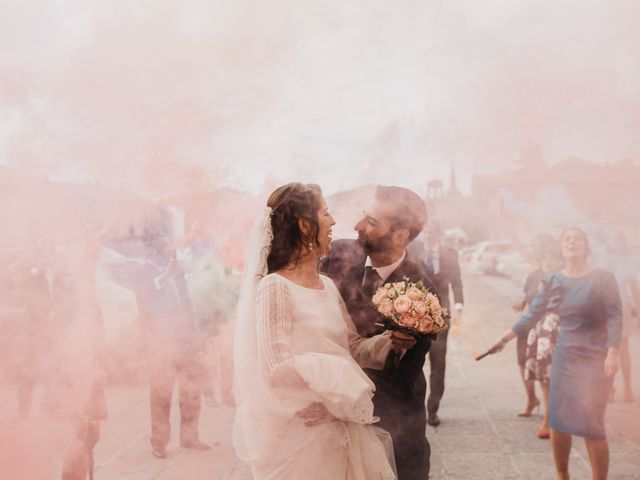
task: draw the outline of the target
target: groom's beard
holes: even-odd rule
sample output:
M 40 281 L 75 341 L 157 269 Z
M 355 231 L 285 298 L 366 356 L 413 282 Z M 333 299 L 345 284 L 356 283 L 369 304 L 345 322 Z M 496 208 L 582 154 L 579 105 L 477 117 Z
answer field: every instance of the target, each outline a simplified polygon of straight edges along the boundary
M 392 233 L 390 230 L 387 234 L 374 240 L 370 240 L 364 233 L 359 233 L 358 240 L 360 245 L 368 256 L 390 250 L 392 246 Z

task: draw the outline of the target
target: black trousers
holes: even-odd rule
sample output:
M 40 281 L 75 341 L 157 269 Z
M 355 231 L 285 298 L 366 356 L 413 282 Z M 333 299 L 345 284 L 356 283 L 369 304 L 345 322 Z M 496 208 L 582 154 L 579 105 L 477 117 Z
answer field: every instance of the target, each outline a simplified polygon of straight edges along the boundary
M 407 411 L 400 406 L 399 410 L 405 410 L 403 415 L 395 415 L 380 422 L 380 426 L 388 430 L 392 438 L 399 480 L 425 480 L 429 479 L 430 461 L 430 445 L 426 437 L 426 415 L 424 407 Z
M 449 330 L 439 334 L 436 341 L 432 341 L 429 353 L 430 368 L 429 387 L 429 394 L 427 404 L 427 410 L 429 414 L 437 413 L 445 388 L 445 375 L 446 363 L 447 341 Z
M 381 418 L 379 425 L 390 433 L 393 443 L 396 464 L 399 480 L 425 480 L 429 478 L 430 464 L 430 445 L 426 437 L 426 423 L 425 394 L 426 382 L 424 376 L 421 372 L 410 395 L 402 390 L 398 384 L 388 384 L 378 381 L 377 388 L 374 398 L 374 414 Z
M 150 383 L 151 445 L 165 448 L 171 437 L 170 413 L 172 396 L 174 384 L 178 382 L 180 417 L 180 443 L 198 441 L 198 423 L 201 407 L 201 369 L 193 346 L 176 342 L 154 341 L 149 351 Z

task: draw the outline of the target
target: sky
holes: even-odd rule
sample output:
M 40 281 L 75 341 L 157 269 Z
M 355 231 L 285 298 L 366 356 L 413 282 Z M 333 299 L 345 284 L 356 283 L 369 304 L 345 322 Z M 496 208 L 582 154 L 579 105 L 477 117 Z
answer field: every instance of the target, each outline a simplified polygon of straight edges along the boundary
M 160 175 L 168 179 L 189 167 L 205 176 L 212 187 L 228 186 L 258 192 L 267 180 L 316 182 L 329 194 L 366 183 L 400 184 L 422 192 L 430 178 L 448 179 L 453 165 L 462 189 L 469 192 L 471 175 L 515 167 L 527 152 L 540 151 L 550 164 L 574 155 L 601 163 L 639 156 L 640 106 L 639 3 L 634 1 L 517 1 L 430 0 L 313 2 L 296 0 L 254 1 L 196 1 L 0 0 L 0 163 L 58 180 L 93 181 L 147 192 Z

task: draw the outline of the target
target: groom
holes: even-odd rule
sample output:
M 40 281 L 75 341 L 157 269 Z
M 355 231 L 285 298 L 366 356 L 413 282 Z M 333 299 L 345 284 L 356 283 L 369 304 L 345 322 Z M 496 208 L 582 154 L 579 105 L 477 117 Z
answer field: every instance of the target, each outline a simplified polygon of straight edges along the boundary
M 333 242 L 330 256 L 324 260 L 323 269 L 334 281 L 341 293 L 360 335 L 369 337 L 382 332 L 382 328 L 375 324 L 381 320 L 380 314 L 373 308 L 371 299 L 377 288 L 384 283 L 400 281 L 407 276 L 413 283 L 422 280 L 430 292 L 436 292 L 433 284 L 417 265 L 407 258 L 406 247 L 424 227 L 427 221 L 427 212 L 424 203 L 416 193 L 405 188 L 390 186 L 378 186 L 372 201 L 365 210 L 362 219 L 354 226 L 359 235 L 357 240 L 338 240 Z M 406 351 L 391 378 L 383 378 L 380 371 L 365 370 L 377 387 L 374 398 L 375 414 L 381 418 L 380 425 L 392 435 L 399 480 L 423 480 L 429 477 L 430 447 L 425 435 L 426 425 L 425 399 L 426 383 L 423 368 L 431 342 L 430 336 L 420 336 L 413 347 Z

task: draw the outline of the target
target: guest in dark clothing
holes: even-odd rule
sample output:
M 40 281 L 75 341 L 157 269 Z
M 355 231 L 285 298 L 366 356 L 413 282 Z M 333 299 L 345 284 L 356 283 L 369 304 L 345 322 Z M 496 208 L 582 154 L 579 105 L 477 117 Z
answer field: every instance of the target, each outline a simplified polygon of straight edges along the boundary
M 67 243 L 56 250 L 56 260 L 53 266 L 44 270 L 49 291 L 50 309 L 46 324 L 42 325 L 48 345 L 46 363 L 46 377 L 43 381 L 42 410 L 52 420 L 59 421 L 65 431 L 71 434 L 63 438 L 64 456 L 62 464 L 62 480 L 82 480 L 93 475 L 93 451 L 100 437 L 100 424 L 108 417 L 104 387 L 106 379 L 105 368 L 105 350 L 103 338 L 103 318 L 96 294 L 96 266 L 98 258 L 97 242 L 86 225 L 73 222 L 63 234 Z
M 104 346 L 102 332 L 103 320 L 95 289 L 95 266 L 98 258 L 95 240 L 89 228 L 73 215 L 56 233 L 56 244 L 49 238 L 41 238 L 32 250 L 16 260 L 11 269 L 14 284 L 21 293 L 27 313 L 26 332 L 27 343 L 18 373 L 18 406 L 21 419 L 30 416 L 36 384 L 41 384 L 42 390 L 39 415 L 33 418 L 42 432 L 53 432 L 44 457 L 32 450 L 30 458 L 36 464 L 61 466 L 61 480 L 84 480 L 88 475 L 92 478 L 94 448 L 99 440 L 101 423 L 108 416 L 104 391 Z M 18 438 L 15 445 L 19 453 L 21 443 Z
M 618 365 L 618 348 L 621 336 L 622 309 L 620 296 L 615 278 L 611 273 L 601 269 L 592 269 L 586 262 L 590 252 L 586 234 L 580 229 L 573 227 L 565 230 L 560 237 L 561 254 L 565 265 L 562 271 L 552 274 L 546 278 L 545 285 L 534 298 L 527 313 L 490 348 L 493 353 L 500 351 L 508 341 L 527 332 L 548 310 L 557 313 L 560 323 L 559 335 L 553 357 L 550 388 L 550 421 L 551 441 L 558 479 L 563 480 L 569 478 L 568 466 L 573 434 L 585 438 L 594 479 L 607 479 L 609 463 L 609 449 L 604 426 L 604 417 L 608 397 Z
M 442 231 L 438 223 L 430 223 L 425 230 L 425 243 L 416 240 L 408 247 L 408 253 L 415 262 L 424 269 L 426 274 L 433 279 L 441 306 L 445 308 L 449 318 L 459 322 L 464 305 L 462 281 L 457 251 L 441 243 Z M 429 395 L 427 403 L 428 425 L 438 426 L 441 422 L 437 413 L 444 393 L 447 344 L 449 329 L 437 335 L 437 340 L 432 342 L 429 353 L 430 368 Z M 454 308 L 452 313 L 450 298 L 450 289 L 453 294 Z
M 524 381 L 529 382 L 540 381 L 545 407 L 543 420 L 537 431 L 537 436 L 542 439 L 548 439 L 550 435 L 549 428 L 549 386 L 551 373 L 552 357 L 558 335 L 559 321 L 557 313 L 550 308 L 529 331 L 526 340 L 524 374 Z M 544 277 L 556 271 L 562 267 L 562 262 L 558 255 L 557 242 L 551 235 L 546 235 L 537 237 L 536 242 L 539 251 L 540 267 L 538 273 L 530 283 L 529 290 L 545 288 Z M 538 280 L 538 285 L 533 285 L 534 280 Z M 533 300 L 533 296 L 529 301 L 529 305 Z
M 529 417 L 534 409 L 539 408 L 540 402 L 535 395 L 535 380 L 540 382 L 545 404 L 545 415 L 537 434 L 539 438 L 549 438 L 548 419 L 548 392 L 551 358 L 557 332 L 557 324 L 554 313 L 550 312 L 549 316 L 545 315 L 527 334 L 517 336 L 517 351 L 521 377 L 527 393 L 528 400 L 526 408 L 517 415 L 524 417 Z M 532 247 L 532 260 L 536 268 L 527 275 L 524 286 L 524 298 L 520 301 L 514 303 L 513 308 L 516 312 L 524 312 L 529 306 L 540 288 L 545 275 L 560 268 L 562 263 L 558 255 L 557 241 L 553 236 L 546 234 L 535 236 Z
M 180 402 L 180 443 L 182 447 L 201 450 L 210 449 L 208 445 L 199 440 L 198 425 L 201 403 L 202 372 L 198 360 L 198 338 L 193 310 L 184 276 L 175 258 L 175 253 L 166 238 L 149 235 L 141 249 L 118 247 L 121 253 L 142 254 L 143 259 L 123 265 L 111 267 L 118 281 L 135 292 L 140 316 L 147 333 L 148 347 L 147 355 L 150 378 L 151 443 L 153 457 L 166 458 L 166 447 L 170 439 L 170 412 L 173 387 L 176 380 L 179 386 Z
M 330 256 L 325 259 L 322 269 L 336 284 L 345 302 L 350 315 L 361 335 L 368 337 L 383 332 L 378 324 L 382 317 L 373 307 L 371 299 L 378 287 L 384 283 L 400 281 L 407 277 L 414 282 L 422 280 L 427 288 L 435 292 L 434 284 L 406 254 L 406 247 L 423 228 L 427 218 L 424 202 L 413 192 L 404 188 L 378 186 L 375 197 L 366 209 L 362 218 L 355 226 L 359 240 L 338 240 L 333 242 Z M 430 447 L 425 435 L 426 425 L 425 399 L 426 393 L 426 382 L 423 371 L 424 362 L 432 340 L 431 336 L 422 336 L 416 340 L 407 335 L 410 348 L 405 352 L 392 376 L 387 378 L 379 371 L 365 370 L 377 387 L 374 397 L 375 414 L 381 418 L 380 426 L 388 430 L 392 437 L 399 480 L 423 480 L 429 477 Z
M 535 394 L 535 384 L 533 380 L 526 380 L 525 375 L 527 340 L 528 335 L 517 336 L 517 362 L 520 369 L 520 374 L 527 393 L 527 407 L 517 416 L 525 417 L 529 417 L 534 409 L 539 406 L 539 401 Z M 512 308 L 517 313 L 524 313 L 539 289 L 540 284 L 546 273 L 536 264 L 536 269 L 528 273 L 525 280 L 523 288 L 523 297 L 515 301 Z
M 55 330 L 52 293 L 53 281 L 53 272 L 49 264 L 52 258 L 52 254 L 46 255 L 37 254 L 33 265 L 25 270 L 18 287 L 23 296 L 23 301 L 27 311 L 26 333 L 25 337 L 27 341 L 18 371 L 18 386 L 17 391 L 19 416 L 26 419 L 30 414 L 36 384 L 46 378 L 46 364 L 50 362 L 52 341 L 52 334 L 51 330 Z

